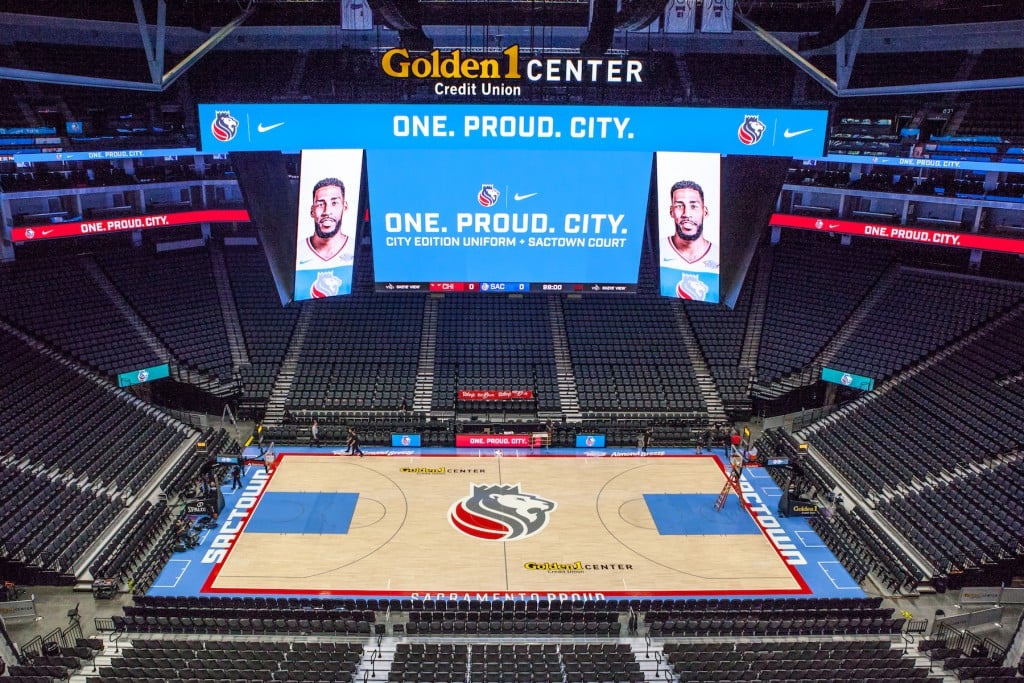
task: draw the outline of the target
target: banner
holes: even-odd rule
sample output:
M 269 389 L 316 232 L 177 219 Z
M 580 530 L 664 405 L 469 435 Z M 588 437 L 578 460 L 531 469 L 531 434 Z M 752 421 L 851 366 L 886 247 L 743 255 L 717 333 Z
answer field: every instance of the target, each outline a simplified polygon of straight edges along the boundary
M 670 0 L 666 8 L 664 18 L 664 33 L 694 33 L 695 29 L 696 7 L 696 0 Z
M 458 400 L 471 401 L 512 400 L 528 400 L 533 398 L 532 390 L 458 390 L 457 394 Z
M 200 498 L 185 502 L 184 511 L 185 515 L 214 517 L 218 512 L 215 500 L 204 498 Z
M 734 0 L 703 0 L 703 12 L 701 28 L 701 33 L 732 33 L 732 25 L 734 5 Z
M 605 445 L 606 438 L 604 434 L 580 434 L 576 436 L 576 448 L 603 448 Z
M 169 367 L 166 363 L 157 366 L 121 373 L 118 376 L 118 387 L 125 387 L 141 383 L 144 383 L 167 377 L 169 376 Z
M 974 604 L 978 603 L 999 604 L 1003 589 L 1000 587 L 963 587 L 961 590 L 959 603 L 963 604 L 970 603 Z
M 373 25 L 371 9 L 365 0 L 341 0 L 341 28 L 344 30 L 371 30 Z
M 828 111 L 805 109 L 641 107 L 558 106 L 502 104 L 199 104 L 199 124 L 204 154 L 219 154 L 231 152 L 324 149 L 366 149 L 372 162 L 374 149 L 464 150 L 497 149 L 505 150 L 634 151 L 680 151 L 807 158 L 820 157 L 824 150 Z
M 1024 240 L 1019 239 L 985 236 L 972 233 L 955 233 L 911 226 L 898 226 L 883 224 L 871 224 L 853 221 L 786 214 L 772 214 L 770 221 L 770 226 L 800 229 L 919 243 L 1005 253 L 1024 254 Z
M 147 229 L 212 222 L 249 222 L 249 213 L 244 209 L 210 209 L 164 214 L 157 214 L 61 223 L 51 223 L 11 229 L 11 240 L 15 243 L 86 235 Z
M 821 373 L 821 379 L 827 382 L 839 384 L 848 387 L 865 391 L 872 391 L 874 388 L 874 379 L 830 368 L 822 368 Z
M 114 150 L 53 152 L 30 152 L 13 155 L 13 160 L 18 163 L 33 163 L 42 162 L 96 160 L 185 156 L 194 156 L 200 154 L 195 148 L 157 148 L 151 149 Z
M 398 433 L 393 433 L 391 436 L 391 445 L 393 448 L 414 447 L 416 448 L 421 447 L 421 435 L 417 433 L 402 434 Z
M 34 599 L 26 600 L 8 601 L 0 602 L 0 617 L 4 620 L 8 620 L 20 618 L 35 618 L 37 615 Z
M 528 434 L 458 434 L 456 437 L 456 447 L 531 447 L 532 443 L 532 435 Z
M 967 160 L 887 157 L 852 154 L 831 154 L 827 156 L 808 160 L 819 161 L 853 163 L 869 165 L 877 165 L 922 168 L 939 168 L 990 171 L 1021 172 L 1022 166 L 1019 161 L 1001 162 L 979 161 L 975 159 Z
M 0 135 L 48 135 L 56 133 L 56 129 L 52 127 L 11 127 L 9 128 L 0 128 Z

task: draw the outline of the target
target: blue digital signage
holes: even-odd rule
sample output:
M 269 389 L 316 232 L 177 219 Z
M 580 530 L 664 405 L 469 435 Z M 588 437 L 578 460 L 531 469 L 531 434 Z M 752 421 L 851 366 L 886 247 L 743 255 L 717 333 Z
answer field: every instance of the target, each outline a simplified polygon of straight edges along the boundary
M 602 151 L 679 151 L 814 158 L 823 155 L 828 111 L 804 109 L 623 107 L 516 105 L 279 104 L 228 104 L 199 104 L 201 143 L 203 153 L 353 148 L 459 150 L 476 149 Z
M 397 282 L 471 282 L 482 292 L 521 292 L 544 289 L 544 285 L 586 283 L 635 286 L 644 227 L 652 155 L 640 151 L 614 154 L 614 169 L 608 167 L 609 156 L 599 152 L 559 153 L 536 151 L 457 150 L 378 150 L 367 153 L 371 208 L 374 270 L 379 290 Z M 393 169 L 431 169 L 414 177 Z

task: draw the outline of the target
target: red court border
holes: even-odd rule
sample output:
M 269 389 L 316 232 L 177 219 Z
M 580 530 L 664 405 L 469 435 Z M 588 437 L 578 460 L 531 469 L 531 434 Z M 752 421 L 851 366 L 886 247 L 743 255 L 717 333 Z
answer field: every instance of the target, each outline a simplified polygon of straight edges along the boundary
M 235 540 L 243 533 L 250 517 L 273 478 L 274 471 L 284 457 L 357 457 L 346 454 L 295 451 L 279 452 L 267 482 L 226 552 L 224 559 L 214 564 L 199 594 L 260 595 L 308 595 L 313 596 L 410 598 L 428 593 L 413 591 L 364 590 L 265 589 L 253 588 L 217 588 L 213 585 L 234 547 Z M 800 588 L 775 590 L 754 589 L 669 591 L 589 591 L 588 594 L 599 593 L 607 598 L 653 597 L 672 598 L 734 596 L 750 595 L 771 596 L 814 595 L 804 578 L 795 567 L 787 563 L 752 510 L 750 504 L 737 492 L 743 505 L 757 524 L 762 534 Z M 524 455 L 493 455 L 458 453 L 433 453 L 392 456 L 385 454 L 376 455 L 371 453 L 364 457 L 414 457 L 418 458 L 445 457 L 580 458 L 589 457 L 644 458 L 711 458 L 723 473 L 723 483 L 727 477 L 724 463 L 715 454 L 700 454 L 596 456 L 536 453 Z M 457 591 L 451 590 L 444 593 L 456 593 L 460 595 L 481 596 L 535 594 L 545 596 L 552 591 Z

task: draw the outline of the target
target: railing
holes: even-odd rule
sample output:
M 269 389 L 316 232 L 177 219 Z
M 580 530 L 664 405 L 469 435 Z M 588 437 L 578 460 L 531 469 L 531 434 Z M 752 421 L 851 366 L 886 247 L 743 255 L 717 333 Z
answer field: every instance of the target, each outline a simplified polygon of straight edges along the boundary
M 910 631 L 906 629 L 899 634 L 903 642 L 903 648 L 902 653 L 905 657 L 911 645 L 913 645 L 916 641 L 915 636 L 909 632 Z
M 73 647 L 79 638 L 84 636 L 79 622 L 73 622 L 66 629 L 56 628 L 42 636 L 37 636 L 26 643 L 21 649 L 22 655 L 31 658 L 43 656 L 48 646 L 54 645 L 58 648 Z
M 818 408 L 801 410 L 794 418 L 791 432 L 796 432 L 801 430 L 832 413 L 838 407 L 834 406 L 826 406 Z
M 371 678 L 376 678 L 376 662 L 380 655 L 380 648 L 379 650 L 381 636 L 378 636 L 377 648 L 371 652 L 369 667 L 368 671 L 364 670 L 364 683 Z
M 911 619 L 906 622 L 905 631 L 912 634 L 923 634 L 927 632 L 929 620 L 927 619 L 919 619 L 917 620 Z
M 1005 656 L 1006 648 L 987 637 L 984 638 L 969 631 L 961 631 L 950 625 L 943 623 L 938 626 L 934 637 L 945 642 L 947 648 L 957 649 L 967 656 L 972 656 L 972 652 L 979 645 L 983 646 L 991 659 L 1001 661 Z

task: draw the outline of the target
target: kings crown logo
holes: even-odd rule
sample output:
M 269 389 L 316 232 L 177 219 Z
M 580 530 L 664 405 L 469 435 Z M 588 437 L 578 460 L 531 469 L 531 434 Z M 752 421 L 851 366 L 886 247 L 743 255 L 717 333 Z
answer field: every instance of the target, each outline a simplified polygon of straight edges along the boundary
M 480 205 L 487 208 L 494 206 L 496 204 L 501 193 L 493 184 L 483 184 L 477 196 L 477 200 Z
M 215 139 L 221 142 L 229 142 L 235 137 L 240 122 L 226 110 L 215 112 L 215 117 L 211 125 L 211 131 Z
M 766 125 L 760 121 L 758 115 L 745 115 L 743 123 L 739 127 L 737 132 L 738 138 L 742 144 L 750 146 L 758 143 L 761 139 L 765 131 Z
M 336 296 L 339 292 L 344 280 L 335 275 L 333 271 L 325 271 L 319 273 L 310 290 L 310 297 L 315 299 Z
M 471 495 L 454 503 L 449 510 L 449 521 L 459 531 L 472 537 L 485 540 L 509 541 L 530 537 L 542 531 L 548 523 L 549 515 L 556 507 L 556 503 L 533 494 L 520 492 L 520 484 L 510 485 L 487 484 L 483 485 L 471 484 Z

